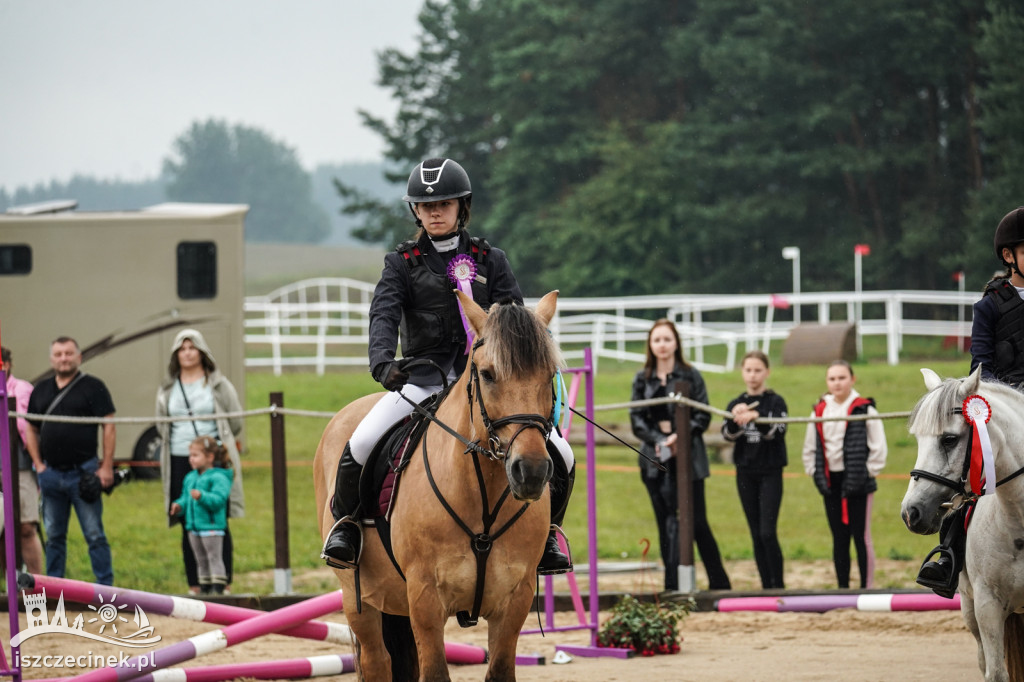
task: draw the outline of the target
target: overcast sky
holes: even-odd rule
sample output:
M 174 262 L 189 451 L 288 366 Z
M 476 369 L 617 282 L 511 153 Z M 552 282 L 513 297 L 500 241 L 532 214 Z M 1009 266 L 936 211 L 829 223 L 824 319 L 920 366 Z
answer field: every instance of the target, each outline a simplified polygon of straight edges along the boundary
M 379 138 L 360 125 L 357 108 L 390 117 L 397 105 L 377 84 L 376 52 L 392 46 L 408 54 L 416 49 L 417 15 L 423 0 L 25 0 L 0 0 L 0 186 L 9 190 L 54 179 L 65 181 L 78 172 L 104 179 L 136 180 L 156 177 L 175 140 L 193 121 L 212 117 L 256 127 L 296 150 L 307 170 L 320 163 L 377 160 L 383 148 Z

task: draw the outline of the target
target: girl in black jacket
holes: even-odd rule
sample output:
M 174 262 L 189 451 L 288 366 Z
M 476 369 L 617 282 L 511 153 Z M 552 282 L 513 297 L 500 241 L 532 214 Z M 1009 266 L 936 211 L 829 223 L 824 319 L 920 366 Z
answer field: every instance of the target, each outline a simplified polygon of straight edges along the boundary
M 764 385 L 770 373 L 769 358 L 762 352 L 754 349 L 745 355 L 741 363 L 741 372 L 747 390 L 729 403 L 727 409 L 734 416 L 722 425 L 722 434 L 726 440 L 734 443 L 733 460 L 736 467 L 737 489 L 752 537 L 754 555 L 763 589 L 784 588 L 783 569 L 783 556 L 777 534 L 777 524 L 783 493 L 783 469 L 788 464 L 785 439 L 786 427 L 784 423 L 758 424 L 753 421 L 760 417 L 784 418 L 788 415 L 785 399 Z
M 675 448 L 677 439 L 673 406 L 666 404 L 632 408 L 630 412 L 633 433 L 640 439 L 642 454 L 661 461 L 668 470 L 663 472 L 647 459 L 639 458 L 642 477 L 651 499 L 658 527 L 660 548 L 665 570 L 665 590 L 678 590 L 679 536 Z M 683 359 L 677 330 L 671 320 L 659 319 L 649 331 L 645 367 L 636 374 L 632 389 L 632 401 L 638 401 L 667 396 L 676 381 L 690 382 L 692 399 L 707 405 L 708 397 L 705 383 L 699 371 Z M 691 414 L 691 447 L 694 538 L 707 572 L 710 590 L 730 589 L 731 585 L 723 565 L 718 547 L 706 517 L 704 480 L 710 475 L 708 458 L 702 436 L 711 421 L 709 412 L 693 410 Z

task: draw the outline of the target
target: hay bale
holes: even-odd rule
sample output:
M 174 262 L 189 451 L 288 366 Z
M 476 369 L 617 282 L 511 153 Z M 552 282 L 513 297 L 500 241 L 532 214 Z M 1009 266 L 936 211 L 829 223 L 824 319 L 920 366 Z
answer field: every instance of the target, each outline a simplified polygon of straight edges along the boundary
M 825 365 L 834 360 L 840 359 L 852 362 L 856 360 L 855 324 L 847 322 L 824 324 L 800 324 L 793 328 L 783 345 L 782 365 L 806 365 L 810 364 Z

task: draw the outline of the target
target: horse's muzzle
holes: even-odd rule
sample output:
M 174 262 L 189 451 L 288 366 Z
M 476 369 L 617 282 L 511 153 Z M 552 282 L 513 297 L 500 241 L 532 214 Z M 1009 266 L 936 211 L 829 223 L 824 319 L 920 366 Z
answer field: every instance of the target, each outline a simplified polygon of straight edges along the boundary
M 540 498 L 553 473 L 553 464 L 546 454 L 542 457 L 530 458 L 522 456 L 510 458 L 507 464 L 507 474 L 510 488 L 514 497 L 518 500 L 533 502 Z
M 905 504 L 901 508 L 901 517 L 909 531 L 916 534 L 929 535 L 938 532 L 941 523 L 941 519 L 944 514 L 944 509 L 938 508 L 929 512 L 925 511 L 922 507 L 916 504 Z

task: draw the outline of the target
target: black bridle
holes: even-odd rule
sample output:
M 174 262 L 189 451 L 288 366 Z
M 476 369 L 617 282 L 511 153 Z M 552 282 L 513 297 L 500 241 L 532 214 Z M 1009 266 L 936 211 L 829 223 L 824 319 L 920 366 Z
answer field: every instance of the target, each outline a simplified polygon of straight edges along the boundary
M 470 441 L 415 402 L 404 397 L 421 414 L 465 445 L 464 454 L 471 454 L 481 494 L 482 533 L 475 533 L 459 516 L 447 501 L 435 482 L 429 461 L 426 433 L 421 436 L 422 452 L 426 476 L 437 499 L 450 516 L 469 538 L 477 566 L 476 585 L 472 611 L 459 611 L 456 615 L 462 628 L 477 625 L 483 598 L 487 559 L 495 541 L 509 529 L 526 511 L 530 503 L 526 502 L 497 530 L 491 531 L 501 509 L 512 490 L 508 483 L 491 509 L 480 460 L 481 454 L 493 461 L 505 461 L 514 440 L 527 429 L 534 428 L 541 432 L 546 444 L 553 426 L 555 391 L 552 383 L 552 413 L 547 417 L 537 414 L 515 414 L 491 420 L 487 413 L 481 390 L 479 372 L 474 358 L 476 350 L 485 343 L 481 337 L 473 345 L 469 360 L 470 377 L 467 383 L 467 397 L 472 421 L 474 391 L 482 422 L 487 434 L 487 447 L 482 447 L 478 441 Z M 503 449 L 497 430 L 507 425 L 520 425 Z
M 966 486 L 968 479 L 972 450 L 973 438 L 968 438 L 959 482 L 923 469 L 912 469 L 910 475 L 915 481 L 923 478 L 947 487 L 953 490 L 954 494 L 950 500 L 950 504 L 959 495 L 962 499 L 961 504 L 965 503 L 976 502 L 980 495 L 969 491 Z M 1003 485 L 1024 473 L 1024 466 L 997 482 L 996 487 Z M 963 407 L 956 407 L 952 409 L 953 414 L 963 414 Z

